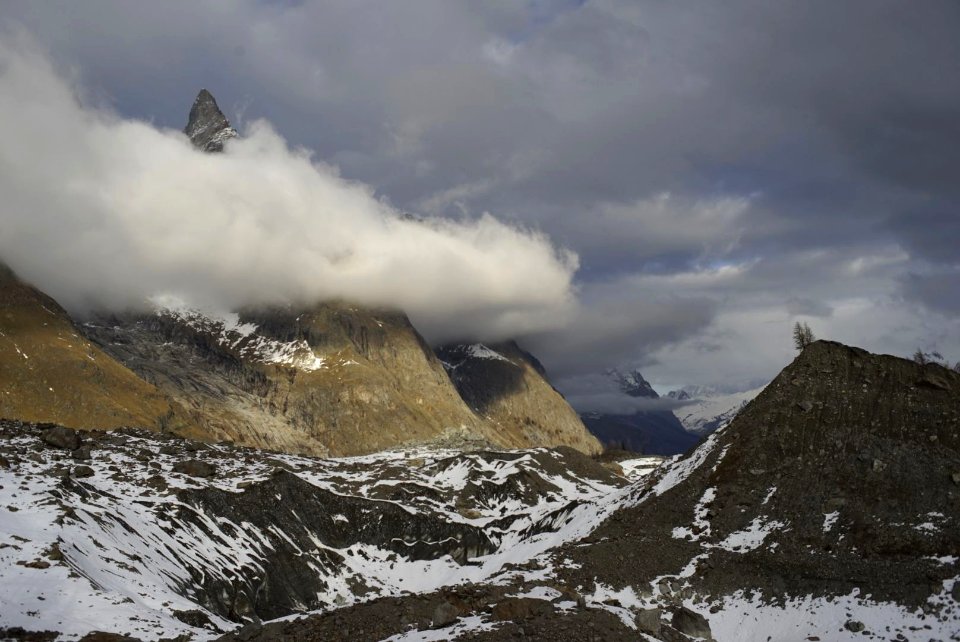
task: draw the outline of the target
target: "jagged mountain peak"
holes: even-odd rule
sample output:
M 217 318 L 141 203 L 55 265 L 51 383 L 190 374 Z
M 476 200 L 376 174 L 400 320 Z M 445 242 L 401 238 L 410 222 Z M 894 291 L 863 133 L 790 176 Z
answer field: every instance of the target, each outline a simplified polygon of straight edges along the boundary
M 658 393 L 653 389 L 651 385 L 643 376 L 639 369 L 633 369 L 623 372 L 615 368 L 606 371 L 606 374 L 616 382 L 621 392 L 632 397 L 659 398 Z
M 184 132 L 196 147 L 206 152 L 218 152 L 223 150 L 223 146 L 225 141 L 238 135 L 220 109 L 213 95 L 206 89 L 201 89 L 192 105 Z

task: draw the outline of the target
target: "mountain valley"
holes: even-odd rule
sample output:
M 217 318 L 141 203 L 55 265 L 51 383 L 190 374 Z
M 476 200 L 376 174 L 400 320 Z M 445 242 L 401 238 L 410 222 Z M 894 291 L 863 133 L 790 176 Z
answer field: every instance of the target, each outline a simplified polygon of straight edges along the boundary
M 313 642 L 405 642 L 533 640 L 684 642 L 688 641 L 960 641 L 960 367 L 883 355 L 820 339 L 797 321 L 797 355 L 769 384 L 747 390 L 688 387 L 660 396 L 638 369 L 609 369 L 604 375 L 618 403 L 578 412 L 552 383 L 546 367 L 522 345 L 544 346 L 515 328 L 447 329 L 456 342 L 433 336 L 412 310 L 332 299 L 226 306 L 158 291 L 135 306 L 63 306 L 0 262 L 0 640 L 108 642 Z M 171 147 L 214 168 L 245 141 L 204 89 L 194 101 L 185 130 L 169 133 Z

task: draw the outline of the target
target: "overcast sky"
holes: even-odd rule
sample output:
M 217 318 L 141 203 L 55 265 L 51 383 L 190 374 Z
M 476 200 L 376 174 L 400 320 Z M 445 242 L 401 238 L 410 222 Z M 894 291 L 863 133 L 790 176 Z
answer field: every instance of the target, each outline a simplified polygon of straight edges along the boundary
M 660 391 L 687 383 L 748 387 L 773 377 L 793 356 L 790 333 L 793 321 L 807 321 L 818 336 L 904 356 L 921 347 L 960 361 L 960 5 L 952 0 L 646 2 L 638 0 L 457 2 L 452 0 L 256 2 L 8 2 L 0 10 L 5 35 L 25 31 L 82 91 L 84 105 L 179 130 L 198 88 L 209 88 L 236 126 L 264 119 L 293 146 L 303 146 L 393 210 L 452 219 L 469 229 L 485 212 L 519 229 L 537 230 L 580 257 L 570 290 L 579 302 L 554 328 L 533 324 L 518 338 L 543 360 L 563 390 L 576 391 L 578 378 L 611 366 L 638 366 Z

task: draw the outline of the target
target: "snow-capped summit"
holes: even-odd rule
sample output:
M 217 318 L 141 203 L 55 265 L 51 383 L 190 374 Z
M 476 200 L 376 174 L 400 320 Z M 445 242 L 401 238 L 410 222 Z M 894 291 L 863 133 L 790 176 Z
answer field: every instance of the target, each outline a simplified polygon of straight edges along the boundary
M 194 146 L 206 152 L 222 152 L 225 141 L 238 135 L 236 130 L 231 127 L 228 120 L 219 108 L 212 94 L 207 89 L 201 89 L 194 102 L 190 111 L 188 123 L 183 132 L 190 138 Z

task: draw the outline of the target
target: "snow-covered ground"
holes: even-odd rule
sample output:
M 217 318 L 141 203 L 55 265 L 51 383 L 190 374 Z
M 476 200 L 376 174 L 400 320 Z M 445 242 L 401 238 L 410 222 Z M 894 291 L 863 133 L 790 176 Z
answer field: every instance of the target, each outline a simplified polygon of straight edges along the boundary
M 692 390 L 690 402 L 674 410 L 674 413 L 687 431 L 702 435 L 727 425 L 745 405 L 751 401 L 762 391 L 764 387 L 759 387 L 750 390 L 733 393 L 719 393 L 697 388 Z
M 185 455 L 215 464 L 218 474 L 203 480 L 172 471 L 184 453 L 170 453 L 146 434 L 128 434 L 93 449 L 91 461 L 73 462 L 68 452 L 42 446 L 37 430 L 5 441 L 10 467 L 0 467 L 0 614 L 0 627 L 61 631 L 71 640 L 93 629 L 128 633 L 148 640 L 190 632 L 200 641 L 237 625 L 204 608 L 193 589 L 199 576 L 220 581 L 243 575 L 243 569 L 263 567 L 284 533 L 210 514 L 177 490 L 213 488 L 237 494 L 284 469 L 310 484 L 333 493 L 400 505 L 410 514 L 440 515 L 447 522 L 481 527 L 495 545 L 495 550 L 461 565 L 448 555 L 435 559 L 411 559 L 375 545 L 358 543 L 340 549 L 318 537 L 301 552 L 303 562 L 321 576 L 327 588 L 317 601 L 332 608 L 383 595 L 430 591 L 445 585 L 491 579 L 509 564 L 521 564 L 560 544 L 586 536 L 622 503 L 629 487 L 565 472 L 556 452 L 540 449 L 503 455 L 429 450 L 396 451 L 361 457 L 326 460 L 215 446 Z M 505 493 L 488 492 L 467 508 L 462 504 L 463 492 L 478 485 L 516 489 Z M 189 626 L 174 616 L 176 611 L 201 611 L 214 625 L 208 629 Z M 401 501 L 383 499 L 384 495 L 398 484 L 423 489 Z M 550 490 L 533 493 L 523 492 L 537 478 Z M 80 477 L 76 464 L 89 465 L 92 475 Z M 335 523 L 348 522 L 344 515 L 334 515 Z M 330 558 L 343 560 L 331 566 Z
M 211 513 L 191 499 L 190 490 L 214 489 L 239 495 L 284 471 L 312 486 L 337 495 L 396 505 L 411 515 L 440 515 L 445 522 L 483 528 L 494 548 L 462 565 L 446 554 L 433 559 L 412 559 L 368 542 L 337 547 L 316 534 L 307 547 L 298 539 L 300 563 L 322 577 L 326 587 L 317 597 L 325 610 L 380 596 L 425 592 L 468 581 L 525 587 L 514 596 L 552 601 L 558 612 L 575 612 L 576 603 L 563 601 L 553 583 L 558 569 L 573 562 L 552 553 L 559 545 L 584 539 L 615 511 L 662 495 L 705 465 L 715 467 L 726 457 L 719 430 L 688 458 L 645 458 L 620 462 L 633 485 L 575 474 L 556 451 L 541 450 L 476 453 L 419 449 L 340 459 L 315 459 L 213 445 L 194 451 L 178 440 L 179 452 L 143 433 L 126 433 L 100 441 L 83 476 L 68 452 L 42 446 L 38 429 L 0 441 L 0 543 L 0 626 L 59 631 L 72 640 L 94 629 L 125 633 L 147 640 L 187 633 L 206 641 L 238 625 L 205 608 L 194 590 L 199 577 L 214 583 L 266 565 L 289 532 Z M 935 617 L 858 594 L 777 601 L 739 593 L 708 601 L 695 595 L 683 598 L 683 605 L 705 617 L 717 642 L 776 639 L 859 640 L 866 630 L 878 639 L 958 639 L 960 608 L 951 595 L 960 578 L 946 579 L 929 604 L 942 609 Z M 608 611 L 634 631 L 638 612 L 656 607 L 666 615 L 678 596 L 673 591 L 692 582 L 712 549 L 747 554 L 786 524 L 765 517 L 711 545 L 710 508 L 717 495 L 713 486 L 703 492 L 690 517 L 689 527 L 675 529 L 674 536 L 700 542 L 700 551 L 675 575 L 657 577 L 645 585 L 613 587 L 597 581 L 583 596 L 586 607 Z M 445 640 L 498 626 L 482 614 L 470 614 L 443 628 L 408 632 L 390 641 Z M 218 474 L 205 480 L 182 475 L 172 468 L 186 456 L 215 464 Z M 277 494 L 277 510 L 299 510 Z M 350 529 L 350 517 L 336 513 L 331 520 Z M 835 528 L 836 517 L 827 513 L 824 528 Z M 196 626 L 196 615 L 209 619 L 209 627 Z M 954 564 L 957 557 L 944 554 L 939 563 Z M 939 520 L 940 513 L 929 513 L 924 519 Z M 763 505 L 777 492 L 771 487 Z M 421 489 L 408 495 L 393 491 Z M 637 631 L 638 639 L 655 640 Z M 476 497 L 468 507 L 463 498 Z
M 658 456 L 645 456 L 637 458 L 625 460 L 618 462 L 626 477 L 632 481 L 636 481 L 643 478 L 652 473 L 666 461 L 666 458 Z

